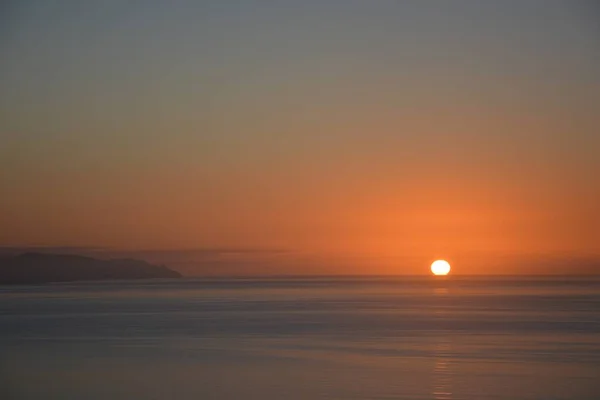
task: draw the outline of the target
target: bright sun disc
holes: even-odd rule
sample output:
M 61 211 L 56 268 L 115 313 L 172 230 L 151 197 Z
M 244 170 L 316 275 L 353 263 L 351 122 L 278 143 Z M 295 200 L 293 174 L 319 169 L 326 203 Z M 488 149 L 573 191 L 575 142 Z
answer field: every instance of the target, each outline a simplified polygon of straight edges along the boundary
M 449 273 L 451 268 L 449 263 L 447 261 L 443 260 L 437 260 L 432 263 L 431 268 L 432 273 L 437 276 L 441 276 L 446 275 Z

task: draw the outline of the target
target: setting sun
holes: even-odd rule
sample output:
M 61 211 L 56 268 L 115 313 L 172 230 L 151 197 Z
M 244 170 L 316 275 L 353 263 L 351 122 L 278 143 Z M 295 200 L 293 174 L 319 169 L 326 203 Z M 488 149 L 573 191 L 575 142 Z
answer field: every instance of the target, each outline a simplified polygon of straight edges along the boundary
M 450 272 L 451 268 L 449 263 L 447 261 L 443 260 L 437 260 L 432 263 L 431 267 L 431 271 L 434 275 L 438 276 L 442 276 L 446 275 Z

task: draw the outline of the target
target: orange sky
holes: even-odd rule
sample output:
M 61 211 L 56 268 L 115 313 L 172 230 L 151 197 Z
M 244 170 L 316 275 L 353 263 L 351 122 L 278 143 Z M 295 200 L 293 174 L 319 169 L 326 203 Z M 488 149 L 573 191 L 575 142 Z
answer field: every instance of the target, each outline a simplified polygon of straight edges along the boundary
M 237 254 L 233 260 L 217 259 L 214 269 L 246 273 L 419 273 L 436 257 L 457 260 L 456 273 L 532 272 L 523 266 L 529 260 L 600 259 L 600 117 L 600 58 L 596 27 L 583 9 L 560 2 L 538 3 L 539 8 L 511 1 L 494 6 L 469 2 L 454 10 L 427 5 L 346 3 L 336 9 L 311 1 L 295 6 L 216 7 L 208 13 L 200 4 L 169 8 L 157 5 L 123 7 L 109 2 L 79 9 L 48 9 L 43 5 L 16 6 L 3 47 L 6 62 L 0 68 L 0 246 L 65 246 L 104 247 L 112 251 L 171 249 L 261 249 L 260 255 Z M 185 267 L 186 272 L 203 271 L 202 261 L 191 258 Z M 557 269 L 568 274 L 571 268 L 567 262 Z M 557 270 L 540 264 L 539 273 Z M 273 258 L 268 249 L 286 250 Z

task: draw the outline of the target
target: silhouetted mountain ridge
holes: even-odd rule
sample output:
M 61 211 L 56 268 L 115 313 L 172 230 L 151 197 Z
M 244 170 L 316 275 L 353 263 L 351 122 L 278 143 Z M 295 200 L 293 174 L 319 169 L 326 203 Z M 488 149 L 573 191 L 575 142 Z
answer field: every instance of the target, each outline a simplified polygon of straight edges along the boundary
M 130 259 L 115 259 L 103 260 L 79 255 L 67 254 L 24 253 L 16 256 L 0 257 L 0 284 L 31 284 L 57 282 L 135 279 L 180 278 L 181 274 L 164 266 L 151 264 L 142 260 Z

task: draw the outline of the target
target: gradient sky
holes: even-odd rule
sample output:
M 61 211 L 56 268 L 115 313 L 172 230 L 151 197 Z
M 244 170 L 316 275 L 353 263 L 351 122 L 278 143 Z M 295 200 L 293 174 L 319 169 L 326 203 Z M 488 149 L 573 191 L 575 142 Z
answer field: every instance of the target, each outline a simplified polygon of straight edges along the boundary
M 519 272 L 515 264 L 493 267 L 490 259 L 600 259 L 600 9 L 591 1 L 360 1 L 356 0 L 254 1 L 75 1 L 25 0 L 3 3 L 0 20 L 0 246 L 91 246 L 116 249 L 232 249 L 237 256 L 257 249 L 275 261 L 269 273 L 410 273 L 421 270 L 425 261 L 437 258 L 461 260 L 463 273 Z M 259 272 L 266 262 L 234 257 L 245 273 Z

